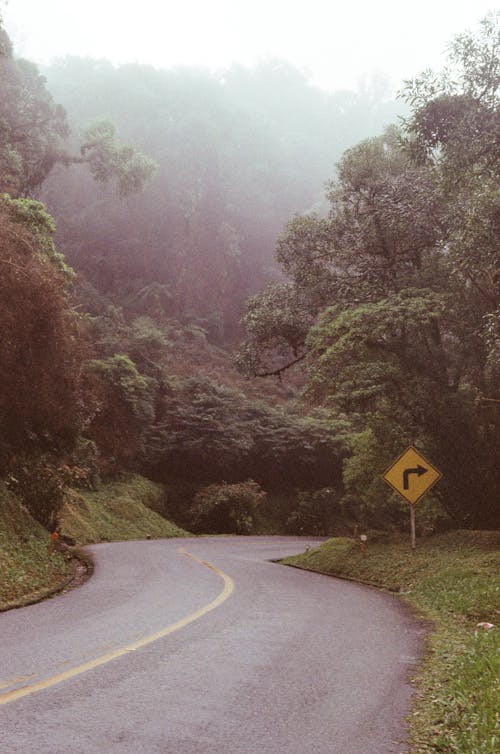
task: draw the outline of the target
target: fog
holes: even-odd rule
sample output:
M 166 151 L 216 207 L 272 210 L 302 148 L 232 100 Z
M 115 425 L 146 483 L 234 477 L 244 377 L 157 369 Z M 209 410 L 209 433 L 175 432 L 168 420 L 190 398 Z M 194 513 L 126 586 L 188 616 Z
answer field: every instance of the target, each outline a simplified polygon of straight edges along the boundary
M 184 65 L 216 69 L 228 67 L 235 62 L 248 66 L 270 59 L 286 60 L 307 73 L 313 83 L 327 89 L 356 88 L 368 78 L 387 79 L 393 89 L 398 88 L 402 80 L 428 67 L 440 68 L 445 46 L 454 35 L 472 27 L 493 5 L 491 0 L 445 0 L 438 3 L 425 0 L 417 4 L 392 0 L 359 0 L 341 4 L 326 0 L 311 0 L 307 3 L 285 0 L 210 0 L 165 1 L 145 0 L 139 4 L 125 0 L 89 0 L 81 4 L 60 0 L 16 0 L 7 4 L 1 3 L 6 27 L 15 44 L 17 53 L 42 64 L 68 54 L 108 59 L 115 63 L 139 62 L 161 67 Z
M 5 479 L 14 483 L 44 526 L 57 524 L 67 481 L 89 483 L 133 469 L 166 485 L 167 512 L 190 531 L 233 531 L 199 518 L 203 500 L 226 500 L 226 483 L 234 483 L 228 515 L 238 532 L 351 533 L 354 520 L 367 529 L 390 532 L 406 524 L 406 511 L 380 489 L 382 471 L 409 442 L 426 451 L 443 474 L 442 497 L 431 500 L 423 519 L 426 532 L 454 526 L 492 527 L 500 467 L 491 449 L 500 445 L 499 424 L 491 411 L 499 401 L 498 246 L 494 232 L 498 209 L 498 19 L 479 3 L 402 5 L 352 3 L 342 11 L 315 0 L 298 9 L 293 3 L 126 3 L 1 2 L 8 30 L 0 22 L 0 338 L 0 461 Z M 252 511 L 266 491 L 268 508 L 255 530 L 239 499 Z M 439 57 L 448 48 L 449 70 Z

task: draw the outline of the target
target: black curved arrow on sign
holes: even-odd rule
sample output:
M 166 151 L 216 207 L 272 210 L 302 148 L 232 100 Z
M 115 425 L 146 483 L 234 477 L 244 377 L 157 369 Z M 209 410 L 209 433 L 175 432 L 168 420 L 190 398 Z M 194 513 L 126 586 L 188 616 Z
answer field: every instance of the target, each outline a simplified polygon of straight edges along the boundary
M 419 477 L 424 474 L 427 473 L 428 469 L 424 467 L 419 464 L 416 468 L 408 468 L 404 470 L 403 475 L 403 489 L 408 491 L 409 487 L 409 478 L 410 474 L 417 474 Z

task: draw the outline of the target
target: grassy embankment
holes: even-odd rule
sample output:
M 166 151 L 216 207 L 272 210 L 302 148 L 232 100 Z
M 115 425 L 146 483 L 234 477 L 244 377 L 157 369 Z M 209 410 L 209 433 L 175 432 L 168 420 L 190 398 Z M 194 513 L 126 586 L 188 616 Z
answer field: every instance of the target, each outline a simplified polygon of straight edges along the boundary
M 400 592 L 406 602 L 435 625 L 429 637 L 427 652 L 415 678 L 417 692 L 414 708 L 410 718 L 412 750 L 415 754 L 494 754 L 500 750 L 499 712 L 500 588 L 500 536 L 492 532 L 452 531 L 441 535 L 420 539 L 415 552 L 410 550 L 406 537 L 388 537 L 387 541 L 369 542 L 366 558 L 362 560 L 358 544 L 347 538 L 332 539 L 317 549 L 298 556 L 287 558 L 283 563 L 359 580 Z M 496 625 L 490 632 L 475 628 L 478 622 L 489 622 Z
M 32 518 L 16 497 L 0 485 L 0 609 L 4 609 L 12 605 L 19 604 L 30 597 L 35 598 L 58 586 L 61 582 L 70 577 L 73 571 L 71 563 L 58 553 L 49 556 L 47 549 L 49 538 L 48 532 Z
M 186 532 L 161 516 L 153 508 L 160 509 L 163 492 L 161 487 L 138 475 L 130 475 L 119 481 L 105 484 L 96 492 L 70 490 L 63 512 L 62 532 L 80 544 L 120 540 L 187 536 Z M 48 554 L 49 533 L 32 518 L 17 498 L 4 487 L 0 485 L 0 610 L 35 600 L 68 581 L 72 577 L 74 564 L 59 553 Z
M 188 536 L 187 532 L 166 519 L 157 512 L 162 509 L 163 488 L 147 479 L 138 475 L 124 475 L 121 480 L 105 484 L 96 492 L 77 490 L 70 491 L 67 502 L 63 509 L 62 533 L 75 539 L 79 545 L 107 541 L 155 538 L 179 537 Z

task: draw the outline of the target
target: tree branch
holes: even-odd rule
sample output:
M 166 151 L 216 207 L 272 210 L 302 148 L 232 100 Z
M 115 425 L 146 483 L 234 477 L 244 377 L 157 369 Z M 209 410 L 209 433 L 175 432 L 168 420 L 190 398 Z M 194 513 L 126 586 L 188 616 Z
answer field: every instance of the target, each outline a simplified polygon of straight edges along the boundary
M 256 373 L 255 376 L 260 377 L 277 376 L 281 379 L 281 374 L 289 368 L 301 361 L 307 356 L 309 352 L 307 351 L 302 354 L 285 365 L 274 370 L 265 372 Z
M 465 276 L 478 291 L 482 294 L 484 298 L 492 304 L 497 306 L 497 300 L 496 296 L 489 294 L 477 281 L 471 272 L 465 270 Z

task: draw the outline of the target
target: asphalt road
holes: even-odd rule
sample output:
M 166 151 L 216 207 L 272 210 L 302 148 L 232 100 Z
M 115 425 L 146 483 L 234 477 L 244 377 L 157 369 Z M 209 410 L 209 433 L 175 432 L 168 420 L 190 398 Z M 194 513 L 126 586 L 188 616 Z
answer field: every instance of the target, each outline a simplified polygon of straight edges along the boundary
M 81 587 L 37 605 L 0 614 L 0 754 L 306 754 L 398 754 L 406 751 L 404 717 L 408 712 L 411 690 L 407 677 L 421 650 L 422 629 L 396 598 L 355 584 L 274 564 L 268 560 L 302 551 L 312 539 L 275 537 L 244 537 L 153 541 L 104 544 L 92 547 L 97 566 L 94 576 Z

